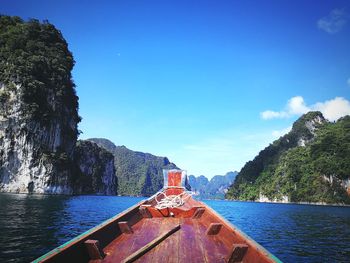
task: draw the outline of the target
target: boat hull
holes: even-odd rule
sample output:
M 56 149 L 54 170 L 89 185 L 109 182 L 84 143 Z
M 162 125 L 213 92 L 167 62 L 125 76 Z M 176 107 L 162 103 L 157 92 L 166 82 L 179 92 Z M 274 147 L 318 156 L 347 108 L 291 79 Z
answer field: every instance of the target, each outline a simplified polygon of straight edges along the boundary
M 139 203 L 122 213 L 117 215 L 35 260 L 34 262 L 150 262 L 251 262 L 261 263 L 281 261 L 205 204 L 189 197 L 183 207 L 159 209 L 155 208 L 157 202 L 154 197 Z

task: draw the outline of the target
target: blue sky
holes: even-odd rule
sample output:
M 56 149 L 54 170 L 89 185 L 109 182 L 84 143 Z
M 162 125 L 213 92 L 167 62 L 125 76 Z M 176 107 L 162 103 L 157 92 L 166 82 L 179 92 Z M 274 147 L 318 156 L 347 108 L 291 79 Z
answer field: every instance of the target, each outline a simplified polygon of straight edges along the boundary
M 321 110 L 329 119 L 334 120 L 350 112 L 350 1 L 169 1 L 77 1 L 1 0 L 0 13 L 28 18 L 47 19 L 63 32 L 76 61 L 73 75 L 79 97 L 80 108 L 79 112 L 83 119 L 79 127 L 83 132 L 80 138 L 103 137 L 132 149 L 167 157 L 190 174 L 211 176 L 237 170 L 271 142 L 287 131 L 298 117 L 309 110 Z

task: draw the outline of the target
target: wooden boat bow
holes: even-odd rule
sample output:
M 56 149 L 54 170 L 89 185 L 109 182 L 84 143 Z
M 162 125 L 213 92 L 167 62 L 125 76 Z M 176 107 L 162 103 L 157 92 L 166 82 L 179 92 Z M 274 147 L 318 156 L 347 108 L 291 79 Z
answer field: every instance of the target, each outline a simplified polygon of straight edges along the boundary
M 185 188 L 186 173 L 181 170 L 169 170 L 164 172 L 164 189 L 150 198 L 139 203 L 122 213 L 108 220 L 39 258 L 33 262 L 102 262 L 106 263 L 113 262 L 175 262 L 179 263 L 196 262 L 254 262 L 258 263 L 277 262 L 282 262 L 219 215 L 212 209 L 203 203 L 192 198 Z M 170 202 L 168 206 L 159 206 L 163 199 L 168 197 L 173 198 L 182 198 L 183 202 L 177 206 Z

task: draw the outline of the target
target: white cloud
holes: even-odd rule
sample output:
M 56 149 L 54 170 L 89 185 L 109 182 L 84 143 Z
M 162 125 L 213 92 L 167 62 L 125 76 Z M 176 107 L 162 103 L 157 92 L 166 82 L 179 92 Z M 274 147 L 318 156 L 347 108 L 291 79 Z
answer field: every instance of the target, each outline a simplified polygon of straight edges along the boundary
M 310 110 L 306 105 L 304 101 L 303 97 L 299 96 L 295 96 L 290 99 L 287 104 L 287 111 L 288 115 L 296 115 L 303 114 L 309 111 Z
M 321 111 L 325 118 L 331 121 L 334 121 L 346 115 L 350 115 L 350 102 L 344 98 L 340 97 L 335 98 L 324 102 L 317 102 L 315 105 L 307 106 L 302 96 L 297 96 L 292 98 L 286 103 L 285 110 L 281 111 L 274 111 L 268 110 L 260 113 L 262 119 L 286 118 L 294 116 L 301 115 L 309 111 Z M 276 137 L 278 133 L 275 133 Z
M 268 110 L 260 113 L 261 117 L 266 120 L 268 119 L 281 118 L 287 118 L 294 115 L 304 114 L 310 110 L 306 105 L 302 96 L 296 96 L 294 97 L 293 97 L 289 100 L 288 101 L 284 111 L 278 111 L 280 112 Z
M 260 113 L 262 119 L 266 119 L 264 120 L 278 118 L 283 118 L 287 117 L 286 114 L 286 112 L 277 112 L 269 110 L 265 111 Z
M 322 112 L 325 118 L 331 121 L 335 121 L 341 117 L 342 117 L 346 115 L 350 115 L 350 102 L 347 100 L 341 97 L 337 97 L 333 99 L 323 102 L 319 102 L 312 106 L 313 110 L 317 110 Z
M 330 34 L 334 34 L 338 32 L 343 28 L 347 21 L 347 15 L 344 10 L 339 9 L 335 9 L 330 12 L 330 14 L 318 20 L 317 24 L 318 28 Z

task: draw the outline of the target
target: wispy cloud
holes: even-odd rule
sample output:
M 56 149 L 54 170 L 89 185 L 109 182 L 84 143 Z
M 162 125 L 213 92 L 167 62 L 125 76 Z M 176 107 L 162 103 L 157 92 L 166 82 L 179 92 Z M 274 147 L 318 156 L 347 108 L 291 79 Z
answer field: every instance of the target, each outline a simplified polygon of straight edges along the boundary
M 288 117 L 288 116 L 287 112 L 281 111 L 279 112 L 268 110 L 265 111 L 260 113 L 260 114 L 262 118 L 263 119 L 267 120 L 268 119 L 280 118 L 284 118 Z
M 315 110 L 321 111 L 323 113 L 324 117 L 331 121 L 334 121 L 346 115 L 350 115 L 350 102 L 347 100 L 341 97 L 337 97 L 333 99 L 323 102 L 319 102 L 312 106 L 312 109 Z
M 344 26 L 347 22 L 348 17 L 346 13 L 343 9 L 334 9 L 326 16 L 318 20 L 317 24 L 318 28 L 330 34 L 334 34 L 340 31 Z
M 287 118 L 294 115 L 298 115 L 303 114 L 309 111 L 310 110 L 306 105 L 302 96 L 296 96 L 287 101 L 287 105 L 286 105 L 284 110 L 280 111 L 276 111 L 268 110 L 265 111 L 260 113 L 261 117 L 266 120 L 268 119 L 283 118 Z
M 302 96 L 297 96 L 291 98 L 287 103 L 284 110 L 280 111 L 276 111 L 268 110 L 260 113 L 262 119 L 269 120 L 267 119 L 283 118 L 287 118 L 303 114 L 309 111 L 321 111 L 325 118 L 331 121 L 334 121 L 346 115 L 350 115 L 350 102 L 344 98 L 340 97 L 335 98 L 324 102 L 318 102 L 315 104 L 307 106 Z
M 347 83 L 350 87 L 350 78 L 348 78 Z

